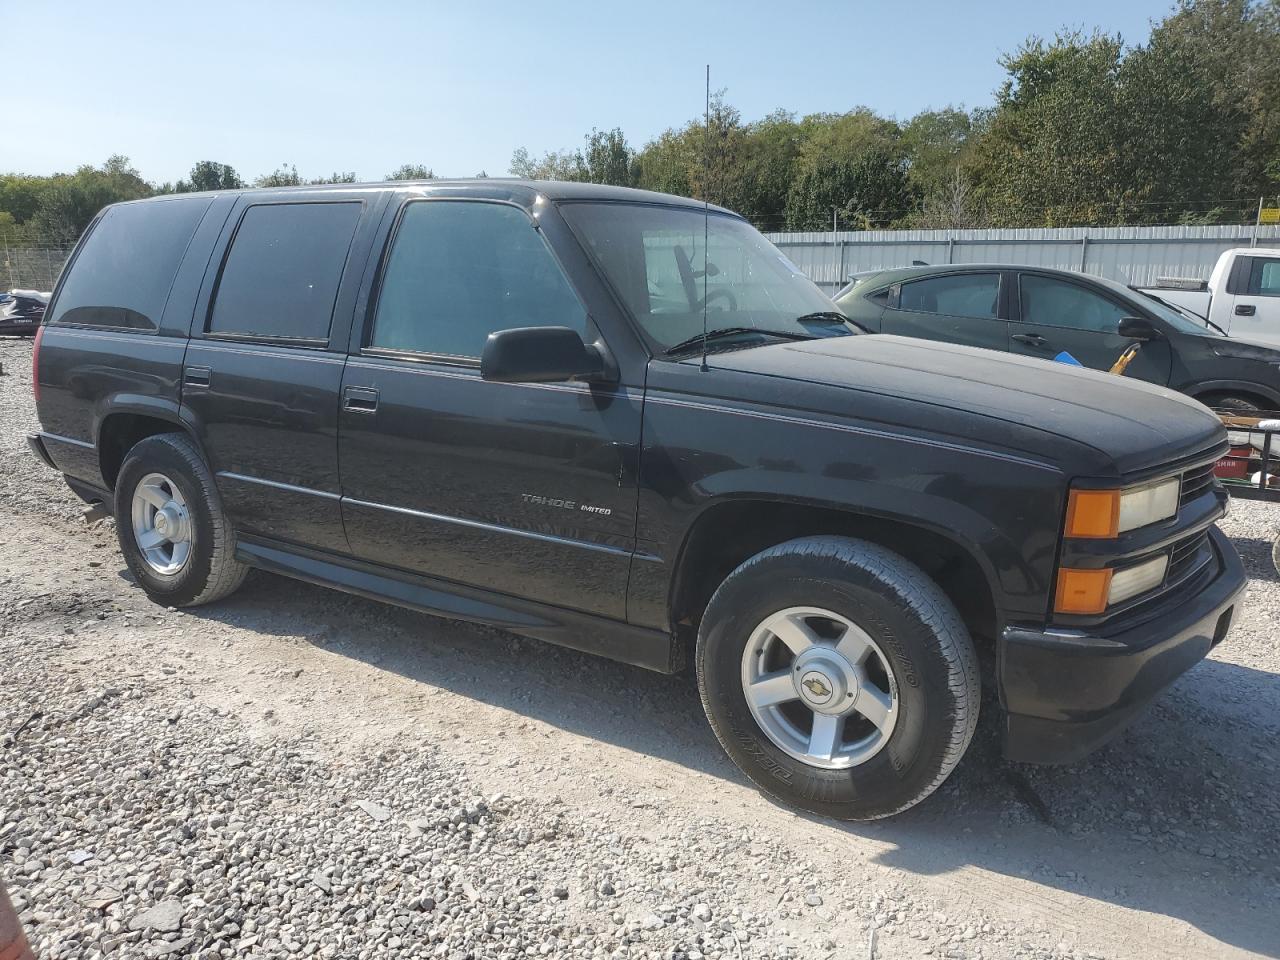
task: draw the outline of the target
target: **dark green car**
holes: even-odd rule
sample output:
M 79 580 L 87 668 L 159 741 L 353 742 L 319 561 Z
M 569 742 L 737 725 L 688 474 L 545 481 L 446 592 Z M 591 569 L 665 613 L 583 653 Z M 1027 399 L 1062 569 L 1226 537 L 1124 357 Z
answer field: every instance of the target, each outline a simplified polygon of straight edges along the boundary
M 891 269 L 864 275 L 836 295 L 836 303 L 844 314 L 871 332 L 929 339 L 1053 360 L 1065 352 L 1084 366 L 1107 371 L 1128 346 L 1141 339 L 1144 344 L 1125 375 L 1182 391 L 1212 406 L 1242 409 L 1280 409 L 1280 349 L 1227 336 L 1201 319 L 1112 280 L 1042 267 L 968 264 Z

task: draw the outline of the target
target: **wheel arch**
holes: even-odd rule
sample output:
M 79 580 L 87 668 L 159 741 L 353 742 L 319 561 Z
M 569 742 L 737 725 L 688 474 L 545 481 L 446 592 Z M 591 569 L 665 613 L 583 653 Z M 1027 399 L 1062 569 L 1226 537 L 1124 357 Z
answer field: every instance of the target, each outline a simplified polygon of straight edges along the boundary
M 182 433 L 192 440 L 203 455 L 203 449 L 191 425 L 184 421 L 177 404 L 153 397 L 113 398 L 98 414 L 94 433 L 102 477 L 106 490 L 113 490 L 118 473 L 129 450 L 140 441 L 148 437 L 165 433 Z
M 1266 385 L 1250 381 L 1226 380 L 1215 380 L 1196 384 L 1189 395 L 1202 402 L 1207 398 L 1225 394 L 1258 401 L 1261 408 L 1268 409 L 1280 409 L 1280 392 Z
M 687 529 L 673 569 L 668 616 L 678 634 L 693 636 L 714 590 L 742 562 L 770 546 L 804 536 L 831 534 L 867 540 L 891 550 L 917 565 L 940 586 L 957 609 L 978 643 L 994 642 L 1001 626 L 996 575 L 980 550 L 951 531 L 916 517 L 884 515 L 818 502 L 745 497 L 717 499 L 701 511 Z

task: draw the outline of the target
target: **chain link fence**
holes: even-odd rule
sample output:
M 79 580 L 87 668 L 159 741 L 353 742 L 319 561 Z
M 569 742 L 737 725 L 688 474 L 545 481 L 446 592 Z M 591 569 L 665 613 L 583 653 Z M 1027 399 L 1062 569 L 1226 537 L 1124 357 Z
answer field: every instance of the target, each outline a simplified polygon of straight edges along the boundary
M 72 250 L 74 244 L 34 243 L 0 239 L 0 290 L 31 289 L 47 292 L 52 290 L 60 272 Z

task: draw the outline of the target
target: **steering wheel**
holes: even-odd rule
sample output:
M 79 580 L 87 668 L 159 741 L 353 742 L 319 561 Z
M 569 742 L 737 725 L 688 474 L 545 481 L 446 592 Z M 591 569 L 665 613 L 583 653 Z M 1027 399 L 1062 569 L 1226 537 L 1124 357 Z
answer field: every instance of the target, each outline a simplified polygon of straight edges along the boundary
M 683 289 L 691 310 L 696 312 L 704 307 L 704 300 L 698 296 L 696 280 L 706 273 L 695 273 L 687 253 L 682 246 L 675 246 L 674 253 Z M 717 298 L 725 299 L 730 310 L 736 311 L 738 306 L 735 295 L 727 289 L 719 288 L 709 291 L 705 299 L 707 305 Z
M 709 292 L 706 298 L 706 304 L 709 305 L 714 300 L 719 297 L 728 301 L 728 307 L 730 311 L 736 311 L 738 307 L 736 298 L 732 292 L 723 288 L 717 288 Z M 702 306 L 701 300 L 698 307 Z

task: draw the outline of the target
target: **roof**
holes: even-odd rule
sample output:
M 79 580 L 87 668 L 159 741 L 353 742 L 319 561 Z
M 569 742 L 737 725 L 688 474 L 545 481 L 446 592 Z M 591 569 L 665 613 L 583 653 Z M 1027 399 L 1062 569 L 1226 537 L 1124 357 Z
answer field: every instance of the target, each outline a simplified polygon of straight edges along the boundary
M 539 196 L 555 201 L 603 201 L 663 204 L 703 209 L 703 201 L 658 192 L 601 184 L 546 180 L 532 180 L 513 178 L 486 177 L 461 179 L 442 179 L 324 184 L 283 187 L 263 187 L 198 193 L 166 194 L 131 202 L 146 202 L 183 197 L 213 196 L 231 194 L 317 194 L 378 189 L 418 190 L 454 196 L 474 195 L 478 197 L 509 199 L 529 206 Z M 722 213 L 733 212 L 713 204 L 708 204 L 709 209 Z

